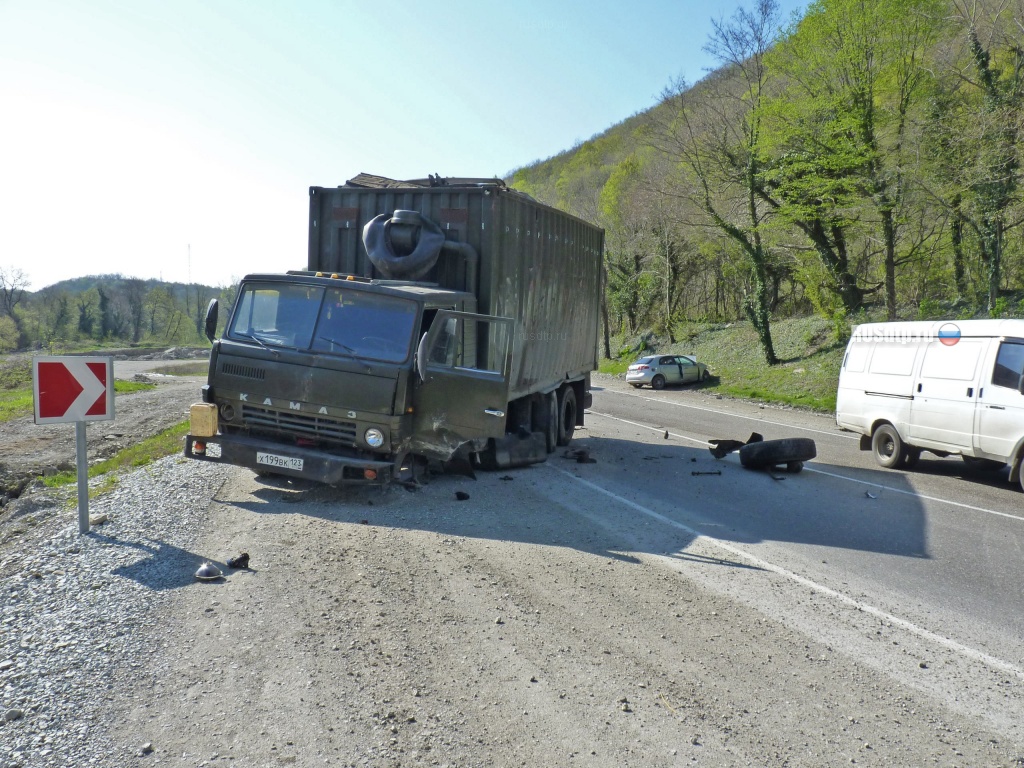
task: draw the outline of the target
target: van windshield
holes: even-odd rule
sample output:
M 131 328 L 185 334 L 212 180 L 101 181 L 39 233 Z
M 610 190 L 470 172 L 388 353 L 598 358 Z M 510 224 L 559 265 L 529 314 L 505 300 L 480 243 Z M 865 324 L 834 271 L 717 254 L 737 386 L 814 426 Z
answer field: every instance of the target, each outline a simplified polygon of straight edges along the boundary
M 227 336 L 231 338 L 250 340 L 268 348 L 283 347 L 395 363 L 404 361 L 409 357 L 417 311 L 416 303 L 409 300 L 351 289 L 280 283 L 244 284 Z

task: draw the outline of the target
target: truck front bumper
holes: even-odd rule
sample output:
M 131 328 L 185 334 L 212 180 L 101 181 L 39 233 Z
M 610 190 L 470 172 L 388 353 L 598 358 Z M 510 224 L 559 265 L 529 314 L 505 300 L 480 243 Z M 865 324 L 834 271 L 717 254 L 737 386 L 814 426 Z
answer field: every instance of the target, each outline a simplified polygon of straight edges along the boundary
M 259 473 L 272 473 L 284 476 L 298 477 L 332 485 L 351 484 L 386 484 L 392 480 L 397 468 L 393 461 L 368 459 L 356 456 L 345 456 L 310 448 L 280 444 L 241 435 L 219 434 L 209 437 L 187 434 L 185 438 L 184 455 L 188 458 L 243 466 Z

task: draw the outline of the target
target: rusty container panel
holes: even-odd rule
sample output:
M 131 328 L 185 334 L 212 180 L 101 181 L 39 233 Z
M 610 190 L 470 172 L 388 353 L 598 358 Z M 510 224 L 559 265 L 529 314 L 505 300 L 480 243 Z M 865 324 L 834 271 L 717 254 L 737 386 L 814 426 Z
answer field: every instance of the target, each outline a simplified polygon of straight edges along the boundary
M 516 327 L 510 398 L 550 389 L 566 379 L 578 378 L 597 367 L 603 243 L 603 231 L 579 219 L 535 201 L 498 183 L 451 183 L 436 187 L 409 185 L 366 187 L 350 185 L 333 188 L 311 187 L 308 270 L 379 278 L 362 244 L 362 228 L 378 214 L 391 214 L 396 210 L 414 210 L 438 224 L 449 242 L 469 243 L 479 256 L 475 271 L 451 250 L 445 248 L 434 269 L 420 280 L 477 295 L 478 312 L 515 319 Z

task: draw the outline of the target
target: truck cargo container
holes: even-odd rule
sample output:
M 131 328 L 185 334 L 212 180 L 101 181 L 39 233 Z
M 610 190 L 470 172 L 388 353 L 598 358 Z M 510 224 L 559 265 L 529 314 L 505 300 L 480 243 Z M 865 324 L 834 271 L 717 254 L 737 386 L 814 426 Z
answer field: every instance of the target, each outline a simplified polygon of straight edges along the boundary
M 602 272 L 603 230 L 507 187 L 498 179 L 431 178 L 407 182 L 362 174 L 337 188 L 311 187 L 307 268 L 279 274 L 254 274 L 243 278 L 221 338 L 215 339 L 219 305 L 212 301 L 207 313 L 207 334 L 213 343 L 208 380 L 201 393 L 206 408 L 185 441 L 185 456 L 335 484 L 414 479 L 417 468 L 430 463 L 505 468 L 543 461 L 552 450 L 568 444 L 591 402 L 590 373 L 597 368 Z

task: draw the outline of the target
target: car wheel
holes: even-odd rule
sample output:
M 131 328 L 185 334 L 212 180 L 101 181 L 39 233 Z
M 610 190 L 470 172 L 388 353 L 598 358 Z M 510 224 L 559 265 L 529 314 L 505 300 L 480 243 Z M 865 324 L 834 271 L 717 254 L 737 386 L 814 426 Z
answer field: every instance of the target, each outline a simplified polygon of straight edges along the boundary
M 709 371 L 706 369 L 702 372 L 701 377 L 701 382 L 706 382 L 709 380 L 710 376 Z
M 662 390 L 665 386 L 665 377 L 659 374 L 652 379 L 651 384 L 652 388 L 656 390 Z
M 906 448 L 897 430 L 890 424 L 882 424 L 875 431 L 872 437 L 872 450 L 877 463 L 886 468 L 898 468 L 906 459 Z
M 569 445 L 574 433 L 577 415 L 577 409 L 575 391 L 572 386 L 564 386 L 559 394 L 558 423 L 558 438 L 557 442 L 560 447 Z
M 764 441 L 745 444 L 739 449 L 740 461 L 742 466 L 753 469 L 761 469 L 779 465 L 786 465 L 788 470 L 792 472 L 799 472 L 803 467 L 803 462 L 812 459 L 816 456 L 816 446 L 813 440 L 809 438 L 787 438 L 783 439 Z

